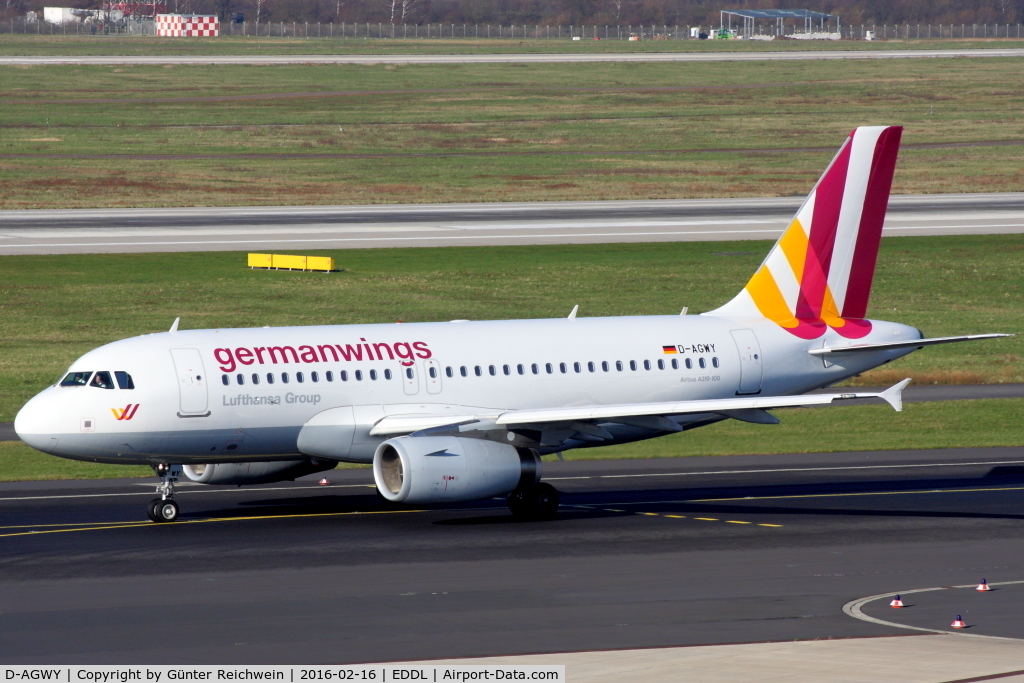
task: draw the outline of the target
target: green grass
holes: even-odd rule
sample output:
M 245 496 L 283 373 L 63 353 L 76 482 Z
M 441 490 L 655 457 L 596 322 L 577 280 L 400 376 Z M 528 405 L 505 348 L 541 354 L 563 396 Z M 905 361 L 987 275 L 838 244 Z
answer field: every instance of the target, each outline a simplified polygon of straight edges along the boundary
M 439 202 L 804 195 L 850 130 L 857 125 L 898 123 L 907 126 L 893 190 L 898 193 L 1016 191 L 1024 186 L 1024 79 L 1018 59 L 995 58 L 888 61 L 856 61 L 675 64 L 656 63 L 282 66 L 129 67 L 93 66 L 4 67 L 0 90 L 0 208 Z M 977 141 L 1008 141 L 1009 146 L 928 148 L 914 146 Z
M 1008 399 L 907 404 L 901 414 L 883 406 L 856 406 L 776 411 L 782 423 L 774 426 L 754 425 L 730 420 L 688 432 L 626 445 L 568 451 L 563 455 L 570 460 L 616 458 L 687 457 L 691 456 L 825 452 L 872 450 L 1014 446 L 1024 446 L 1024 432 L 1019 424 L 1024 408 L 1024 399 Z M 38 452 L 19 442 L 0 442 L 0 481 L 59 479 L 86 479 L 153 476 L 149 467 L 103 465 L 66 460 Z
M 352 23 L 346 24 L 348 39 L 342 39 L 340 25 L 334 25 L 335 38 L 327 37 L 331 28 L 325 23 L 320 26 L 322 37 L 316 38 L 316 24 L 310 26 L 310 38 L 223 35 L 215 39 L 164 38 L 120 36 L 0 34 L 0 55 L 43 55 L 66 56 L 105 55 L 249 55 L 278 54 L 474 54 L 569 53 L 708 52 L 826 51 L 845 50 L 867 51 L 913 49 L 976 49 L 1018 47 L 1024 43 L 1021 39 L 926 39 L 863 41 L 788 41 L 648 40 L 636 42 L 615 39 L 574 41 L 564 39 L 432 38 L 380 39 L 352 38 Z M 224 31 L 241 32 L 240 28 L 223 25 Z M 497 35 L 498 27 L 492 24 L 493 35 Z M 287 31 L 291 33 L 292 26 L 286 22 Z M 432 29 L 435 37 L 438 29 L 435 24 Z M 279 24 L 274 24 L 273 31 L 279 31 Z M 300 36 L 304 25 L 299 22 Z
M 685 305 L 694 313 L 719 307 L 745 284 L 771 245 L 753 241 L 502 247 L 484 247 L 317 251 L 334 257 L 344 272 L 325 274 L 246 269 L 244 253 L 201 253 L 25 256 L 0 256 L 0 421 L 9 421 L 28 398 L 57 379 L 75 358 L 97 346 L 129 336 L 165 330 L 180 315 L 182 329 L 464 319 L 563 317 L 578 303 L 581 316 L 675 314 Z M 869 316 L 918 326 L 929 336 L 985 332 L 1024 333 L 1024 235 L 948 237 L 893 237 L 883 239 Z M 858 379 L 863 383 L 887 382 L 910 376 L 921 382 L 1024 382 L 1024 336 L 1009 339 L 932 347 Z

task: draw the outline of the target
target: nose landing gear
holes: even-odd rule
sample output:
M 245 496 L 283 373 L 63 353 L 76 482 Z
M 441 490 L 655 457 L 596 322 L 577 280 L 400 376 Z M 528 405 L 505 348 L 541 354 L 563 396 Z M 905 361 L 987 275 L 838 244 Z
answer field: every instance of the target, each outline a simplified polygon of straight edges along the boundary
M 147 514 L 152 521 L 160 523 L 165 522 L 174 522 L 178 518 L 179 510 L 178 505 L 173 501 L 174 491 L 174 483 L 178 481 L 182 473 L 182 465 L 169 465 L 161 463 L 154 466 L 154 471 L 161 480 L 155 491 L 160 494 L 160 498 L 155 498 L 148 503 Z
M 560 502 L 559 492 L 551 485 L 543 482 L 529 488 L 516 490 L 508 495 L 508 506 L 513 515 L 517 518 L 525 520 L 549 520 L 555 518 Z

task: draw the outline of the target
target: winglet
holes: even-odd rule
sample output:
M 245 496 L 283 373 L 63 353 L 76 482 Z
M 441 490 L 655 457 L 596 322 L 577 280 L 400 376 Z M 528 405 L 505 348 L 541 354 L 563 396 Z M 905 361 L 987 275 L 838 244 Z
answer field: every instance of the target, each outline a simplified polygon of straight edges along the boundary
M 576 319 L 576 316 L 579 306 L 577 305 L 576 304 L 568 316 L 568 319 L 572 320 Z
M 898 412 L 902 412 L 902 390 L 912 381 L 911 378 L 907 378 L 879 394 L 879 398 L 884 400 Z
M 178 332 L 178 326 L 180 321 L 180 317 L 176 317 L 169 330 L 169 332 L 174 333 Z

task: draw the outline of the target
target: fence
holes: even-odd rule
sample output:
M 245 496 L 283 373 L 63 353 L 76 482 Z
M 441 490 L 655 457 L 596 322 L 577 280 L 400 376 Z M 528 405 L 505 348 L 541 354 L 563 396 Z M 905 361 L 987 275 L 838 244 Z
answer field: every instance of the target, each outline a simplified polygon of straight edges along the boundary
M 221 23 L 221 35 L 337 39 L 394 39 L 399 40 L 434 39 L 627 40 L 691 40 L 691 28 L 697 28 L 713 37 L 717 27 L 666 26 L 628 26 L 590 25 L 585 26 L 428 24 L 422 25 L 371 23 L 251 22 L 237 23 Z M 877 39 L 928 39 L 1023 38 L 1021 24 L 974 24 L 940 25 L 900 24 L 896 25 L 856 25 L 826 26 L 823 32 L 837 32 L 844 39 L 863 39 L 868 31 L 873 31 Z M 40 20 L 30 21 L 22 17 L 0 23 L 0 33 L 63 35 L 126 35 L 153 36 L 153 20 L 128 20 L 115 23 L 74 23 L 54 24 Z M 755 26 L 753 36 L 777 37 L 775 25 Z M 781 38 L 799 35 L 795 26 L 783 26 Z

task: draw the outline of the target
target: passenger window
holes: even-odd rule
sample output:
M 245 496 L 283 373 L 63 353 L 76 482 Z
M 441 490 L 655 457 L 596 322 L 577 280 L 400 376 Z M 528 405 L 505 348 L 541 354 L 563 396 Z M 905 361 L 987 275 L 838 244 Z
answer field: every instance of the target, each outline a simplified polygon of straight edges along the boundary
M 547 374 L 553 374 L 553 367 L 551 363 L 547 363 L 546 365 L 545 363 L 545 367 Z
M 361 370 L 356 370 L 354 373 L 355 380 L 360 381 L 362 381 L 363 378 Z
M 712 364 L 714 368 L 719 368 L 719 360 L 717 357 L 713 357 L 712 360 Z
M 664 370 L 665 368 L 665 364 L 663 359 L 659 359 L 657 362 L 658 369 L 660 370 Z
M 632 360 L 629 362 L 630 370 L 635 371 L 637 370 L 637 362 Z
M 391 380 L 392 378 L 392 373 L 390 369 L 385 369 L 384 374 L 385 379 L 387 380 Z
M 482 376 L 482 370 L 481 366 L 478 365 L 474 367 L 474 372 L 477 377 Z
M 311 381 L 315 383 L 319 381 L 319 375 L 318 373 L 314 371 L 315 372 L 311 372 L 310 377 Z
M 377 381 L 377 373 L 375 369 L 371 369 L 369 372 L 370 379 L 375 381 L 376 379 Z
M 114 389 L 114 384 L 109 372 L 101 371 L 94 374 L 89 386 L 105 389 Z
M 239 385 L 244 385 L 245 383 L 243 374 L 240 373 L 236 375 L 236 383 Z
M 620 361 L 616 361 L 615 366 L 617 371 L 623 371 L 623 363 Z
M 531 370 L 534 375 L 539 374 L 539 367 L 536 363 L 531 365 Z
M 503 374 L 507 376 L 511 374 L 511 369 L 509 365 L 505 364 L 502 369 L 503 369 Z
M 268 384 L 274 384 L 275 378 L 274 374 L 272 373 L 267 373 L 266 379 Z
M 495 376 L 496 374 L 496 369 L 494 365 L 490 365 L 488 368 L 488 371 L 491 376 Z
M 114 375 L 119 388 L 123 390 L 133 390 L 135 387 L 131 375 L 124 371 L 115 371 Z
M 517 367 L 517 371 L 519 375 L 524 375 L 525 373 L 525 369 L 524 365 L 518 363 Z
M 460 374 L 463 378 L 468 376 L 468 370 L 466 366 L 461 366 L 460 369 Z
M 566 363 L 560 363 L 559 366 L 560 372 L 564 374 L 567 373 L 567 367 Z
M 334 380 L 334 375 L 332 371 L 329 371 L 325 372 L 325 378 L 327 382 L 333 382 Z
M 258 374 L 254 372 L 251 376 L 252 383 L 255 385 L 259 385 L 260 378 Z
M 601 364 L 602 369 L 604 372 L 608 372 L 610 368 L 608 362 L 604 360 Z
M 454 372 L 452 367 L 447 365 L 446 370 L 446 376 L 450 378 L 454 377 Z
M 428 373 L 431 378 L 437 378 L 437 371 L 435 367 L 431 367 L 428 369 Z
M 692 369 L 693 367 L 692 361 L 690 358 L 686 358 L 688 359 L 685 359 L 685 365 L 686 369 Z
M 303 383 L 304 381 L 304 373 L 302 372 L 296 372 L 295 377 L 297 383 Z
M 289 376 L 287 372 L 282 372 L 281 375 L 281 379 L 282 383 L 286 384 L 289 383 Z
M 671 365 L 672 369 L 677 370 L 679 367 L 678 359 L 674 358 L 671 361 Z
M 88 371 L 84 372 L 76 372 L 70 373 L 61 381 L 60 386 L 85 386 L 88 382 L 89 378 L 92 374 L 92 371 Z
M 699 367 L 702 369 L 706 368 L 706 363 L 705 359 L 702 357 L 698 359 Z
M 348 375 L 347 371 L 341 371 L 340 373 L 340 377 L 341 381 L 346 382 L 348 381 Z
M 222 375 L 222 384 L 226 386 L 230 385 L 230 381 L 229 376 L 225 374 L 226 375 Z

